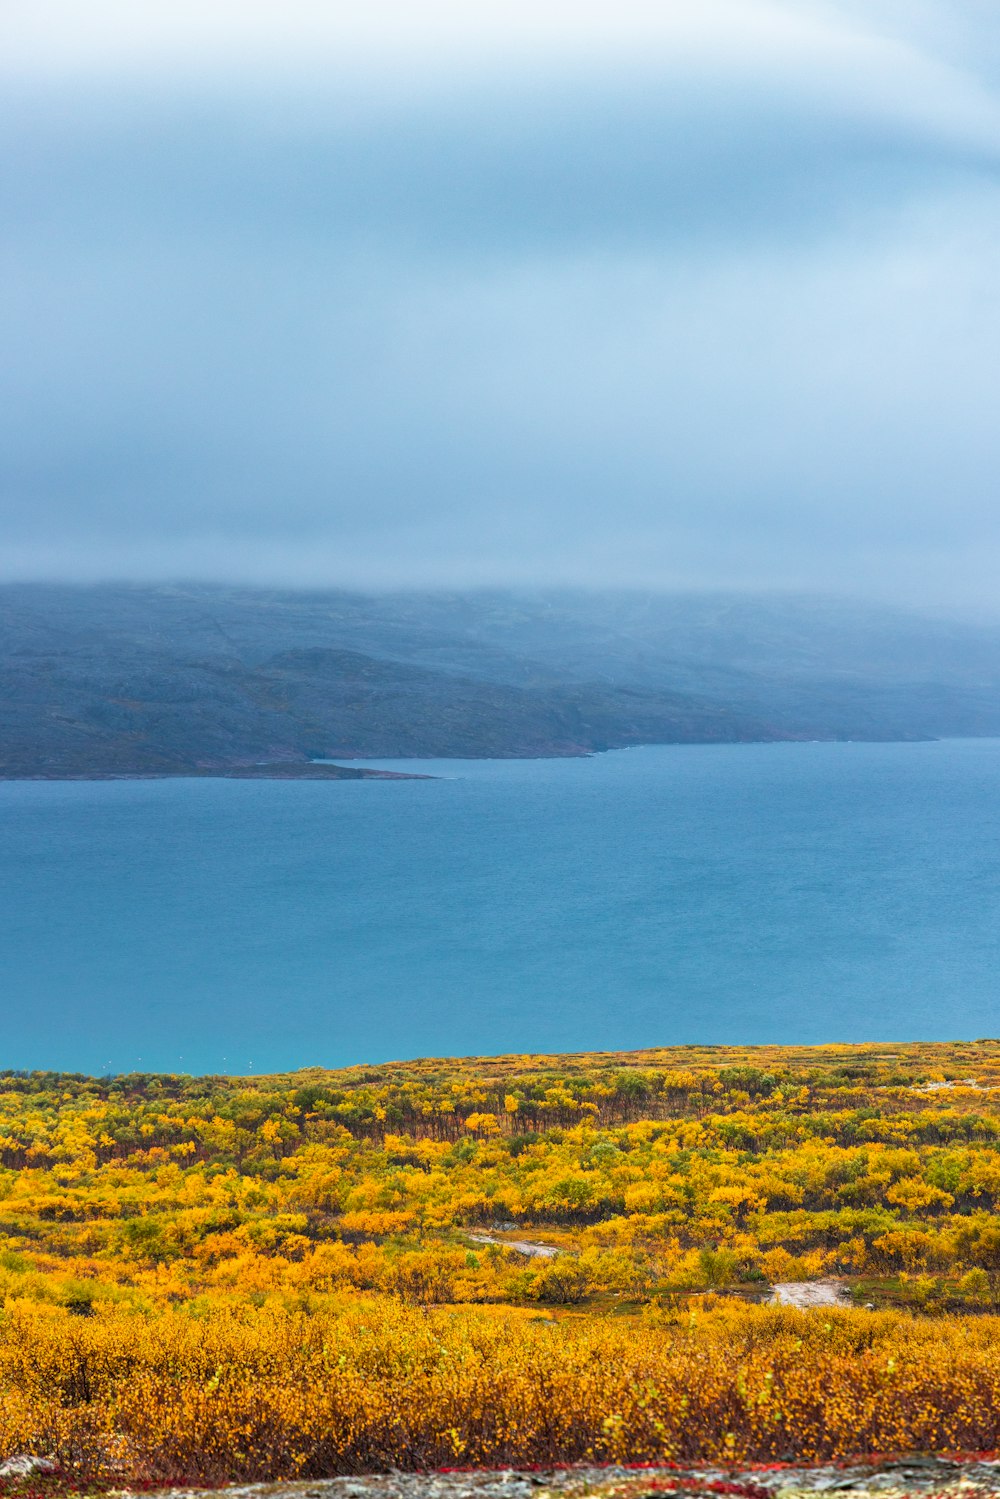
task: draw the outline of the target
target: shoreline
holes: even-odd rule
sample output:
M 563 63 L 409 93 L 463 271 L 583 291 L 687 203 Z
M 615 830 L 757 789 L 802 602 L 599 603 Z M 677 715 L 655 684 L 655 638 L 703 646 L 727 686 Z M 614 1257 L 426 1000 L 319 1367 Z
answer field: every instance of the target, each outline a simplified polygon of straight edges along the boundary
M 0 773 L 0 783 L 29 782 L 99 782 L 144 781 L 174 779 L 219 779 L 297 781 L 384 780 L 429 780 L 438 778 L 424 773 L 381 770 L 362 767 L 291 762 L 287 764 L 278 762 L 268 765 L 150 770 L 146 771 L 109 771 L 89 770 L 73 772 L 48 772 Z
M 442 777 L 425 772 L 378 769 L 336 761 L 270 761 L 258 764 L 121 770 L 89 768 L 76 770 L 0 769 L 0 782 L 115 781 L 181 779 L 335 780 L 345 779 L 434 780 Z M 1000 742 L 1000 736 L 978 735 L 954 735 L 886 739 L 806 738 L 655 741 L 568 751 L 494 754 L 412 755 L 374 757 L 406 761 L 431 759 L 440 762 L 550 762 L 587 760 L 634 750 L 667 748 L 674 749 L 836 745 L 922 745 L 952 743 Z

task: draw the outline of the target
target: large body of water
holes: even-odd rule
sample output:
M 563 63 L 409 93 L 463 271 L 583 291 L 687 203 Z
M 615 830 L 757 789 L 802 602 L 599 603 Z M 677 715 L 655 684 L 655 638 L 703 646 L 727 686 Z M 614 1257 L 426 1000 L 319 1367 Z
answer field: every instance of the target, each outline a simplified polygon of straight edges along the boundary
M 970 1038 L 1000 1034 L 1000 742 L 979 740 L 909 745 L 821 744 L 654 747 L 572 761 L 406 762 L 442 779 L 387 782 L 306 783 L 201 780 L 0 784 L 0 1067 L 105 1070 L 259 1071 L 428 1055 L 634 1047 L 676 1043 Z

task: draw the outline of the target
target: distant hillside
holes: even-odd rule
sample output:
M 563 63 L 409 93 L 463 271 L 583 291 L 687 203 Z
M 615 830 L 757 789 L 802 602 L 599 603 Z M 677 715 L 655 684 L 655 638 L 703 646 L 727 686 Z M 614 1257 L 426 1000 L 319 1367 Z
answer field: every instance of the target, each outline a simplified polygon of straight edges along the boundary
M 1000 733 L 1000 631 L 823 600 L 576 592 L 359 595 L 340 591 L 301 593 L 228 587 L 8 585 L 0 589 L 0 775 L 179 772 L 331 757 L 572 755 L 643 742 L 722 742 L 800 738 L 898 739 Z

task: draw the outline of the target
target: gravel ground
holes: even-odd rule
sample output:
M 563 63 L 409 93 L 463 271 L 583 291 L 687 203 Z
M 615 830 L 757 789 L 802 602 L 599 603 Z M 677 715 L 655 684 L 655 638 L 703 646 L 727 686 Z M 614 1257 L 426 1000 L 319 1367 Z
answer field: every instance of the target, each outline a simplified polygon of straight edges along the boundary
M 645 1494 L 726 1495 L 741 1499 L 786 1499 L 835 1492 L 889 1499 L 912 1495 L 967 1497 L 1000 1495 L 1000 1460 L 955 1462 L 933 1458 L 914 1458 L 871 1465 L 732 1469 L 679 1469 L 577 1468 L 543 1471 L 473 1471 L 421 1474 L 401 1473 L 234 1487 L 214 1491 L 213 1499 L 551 1499 L 602 1499 L 640 1499 Z M 201 1499 L 202 1490 L 163 1490 L 162 1499 Z M 118 1499 L 126 1499 L 128 1490 L 120 1490 Z

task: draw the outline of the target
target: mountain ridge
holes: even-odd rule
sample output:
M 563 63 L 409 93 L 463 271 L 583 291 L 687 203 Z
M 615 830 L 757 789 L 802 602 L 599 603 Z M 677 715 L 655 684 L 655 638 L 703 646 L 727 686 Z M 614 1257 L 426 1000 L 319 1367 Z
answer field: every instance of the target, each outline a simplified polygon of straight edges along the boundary
M 341 590 L 299 592 L 218 585 L 0 585 L 0 776 L 205 772 L 330 759 L 577 755 L 644 742 L 723 743 L 793 739 L 907 739 L 1000 734 L 1000 630 L 871 606 L 799 597 L 506 590 L 368 595 Z

